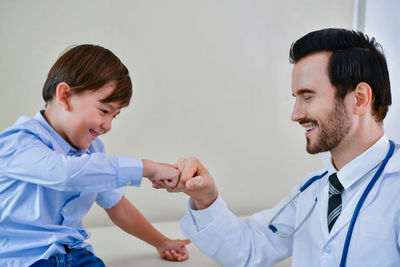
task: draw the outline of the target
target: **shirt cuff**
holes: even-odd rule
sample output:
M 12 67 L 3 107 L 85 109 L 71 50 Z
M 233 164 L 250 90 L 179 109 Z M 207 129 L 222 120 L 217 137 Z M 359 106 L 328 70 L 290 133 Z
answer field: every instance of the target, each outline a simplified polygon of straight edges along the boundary
M 188 210 L 191 216 L 196 227 L 199 232 L 208 227 L 213 221 L 216 217 L 220 213 L 222 209 L 226 209 L 226 205 L 221 196 L 219 194 L 217 198 L 208 208 L 200 210 L 195 210 L 191 208 L 192 204 L 192 199 L 189 199 L 188 204 Z
M 118 172 L 117 187 L 131 186 L 135 186 L 139 187 L 141 183 L 143 175 L 143 164 L 141 159 L 140 158 L 118 157 L 118 168 L 119 166 Z

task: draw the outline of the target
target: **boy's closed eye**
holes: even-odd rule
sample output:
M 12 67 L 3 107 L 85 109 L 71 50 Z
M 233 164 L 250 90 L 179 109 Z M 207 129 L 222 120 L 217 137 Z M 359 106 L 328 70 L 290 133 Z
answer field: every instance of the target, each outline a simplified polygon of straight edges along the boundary
M 111 111 L 109 111 L 105 109 L 99 108 L 99 109 L 102 113 L 103 114 L 105 115 L 109 113 Z M 119 115 L 120 111 L 118 111 L 114 116 L 113 114 L 113 119 L 114 119 Z

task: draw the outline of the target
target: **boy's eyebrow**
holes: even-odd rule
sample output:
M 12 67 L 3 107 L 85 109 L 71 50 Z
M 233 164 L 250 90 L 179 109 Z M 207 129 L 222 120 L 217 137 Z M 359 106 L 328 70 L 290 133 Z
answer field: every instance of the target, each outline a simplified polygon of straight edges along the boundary
M 307 88 L 303 88 L 305 89 L 299 89 L 297 92 L 296 90 L 296 95 L 295 94 L 295 93 L 292 93 L 292 95 L 294 98 L 297 94 L 298 95 L 302 95 L 307 93 L 311 93 L 311 94 L 315 93 L 315 91 Z

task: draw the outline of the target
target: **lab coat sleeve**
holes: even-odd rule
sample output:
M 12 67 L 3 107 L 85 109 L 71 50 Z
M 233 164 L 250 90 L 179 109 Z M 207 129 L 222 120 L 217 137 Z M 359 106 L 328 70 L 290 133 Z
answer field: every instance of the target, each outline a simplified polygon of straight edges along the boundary
M 281 206 L 288 200 L 284 200 L 271 210 L 265 210 L 255 214 L 243 221 L 234 215 L 227 207 L 221 196 L 218 196 L 217 200 L 207 209 L 197 211 L 191 209 L 189 204 L 189 211 L 184 217 L 181 222 L 181 230 L 202 252 L 223 266 L 235 267 L 254 266 L 270 266 L 284 259 L 292 254 L 292 238 L 282 239 L 276 236 L 268 227 L 268 223 L 270 219 Z M 279 230 L 290 231 L 294 228 L 291 224 L 295 221 L 294 203 L 293 205 L 288 206 L 288 211 L 283 219 L 285 223 L 277 221 L 275 225 L 279 226 Z

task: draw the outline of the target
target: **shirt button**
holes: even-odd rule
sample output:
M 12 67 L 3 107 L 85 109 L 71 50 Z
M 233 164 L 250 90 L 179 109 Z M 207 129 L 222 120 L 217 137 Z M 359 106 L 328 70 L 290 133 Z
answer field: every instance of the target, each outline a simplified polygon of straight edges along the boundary
M 326 252 L 324 253 L 330 253 L 331 250 L 330 247 L 325 247 L 324 251 Z
M 66 208 L 64 208 L 64 212 L 67 212 L 69 210 Z

